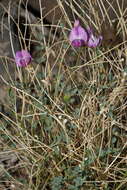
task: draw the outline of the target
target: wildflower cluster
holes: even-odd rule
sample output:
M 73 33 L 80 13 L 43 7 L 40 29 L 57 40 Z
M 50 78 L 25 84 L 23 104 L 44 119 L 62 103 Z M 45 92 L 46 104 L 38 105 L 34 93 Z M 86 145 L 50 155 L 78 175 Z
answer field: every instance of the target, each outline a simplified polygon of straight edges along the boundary
M 92 29 L 88 27 L 88 28 L 84 29 L 86 28 L 81 27 L 79 20 L 76 20 L 74 24 L 74 26 L 71 31 L 69 37 L 69 39 L 73 47 L 79 47 L 86 46 L 91 48 L 95 48 L 95 47 L 99 46 L 102 40 L 102 36 L 100 36 L 96 37 L 93 33 Z M 26 67 L 31 62 L 32 58 L 29 52 L 25 50 L 20 50 L 22 51 L 17 51 L 15 57 L 15 61 L 17 65 L 17 66 L 22 67 Z
M 92 29 L 88 27 L 87 29 L 86 27 L 86 29 L 80 26 L 79 20 L 76 20 L 74 24 L 74 26 L 71 31 L 69 37 L 69 39 L 73 47 L 78 47 L 85 46 L 85 45 L 91 48 L 93 48 L 99 46 L 102 40 L 102 36 L 100 36 L 96 37 L 93 33 Z

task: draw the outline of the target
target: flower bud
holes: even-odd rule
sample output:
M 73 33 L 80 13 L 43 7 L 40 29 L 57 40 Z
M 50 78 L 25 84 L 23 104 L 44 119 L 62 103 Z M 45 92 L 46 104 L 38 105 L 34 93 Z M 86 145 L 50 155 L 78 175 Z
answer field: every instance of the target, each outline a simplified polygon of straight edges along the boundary
M 87 29 L 87 30 L 89 38 L 87 44 L 87 46 L 91 48 L 95 48 L 95 47 L 99 46 L 102 40 L 102 36 L 100 36 L 96 37 L 93 33 L 92 29 L 88 28 Z

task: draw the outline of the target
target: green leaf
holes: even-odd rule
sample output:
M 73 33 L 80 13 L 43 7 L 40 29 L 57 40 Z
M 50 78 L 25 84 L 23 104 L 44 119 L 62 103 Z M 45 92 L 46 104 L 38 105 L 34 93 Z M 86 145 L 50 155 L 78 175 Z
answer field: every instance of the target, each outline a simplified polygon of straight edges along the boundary
M 63 99 L 65 103 L 69 103 L 71 98 L 71 96 L 66 94 L 67 95 L 64 95 Z
M 36 58 L 35 60 L 38 64 L 42 63 L 46 61 L 46 58 L 42 57 L 38 57 L 40 58 Z

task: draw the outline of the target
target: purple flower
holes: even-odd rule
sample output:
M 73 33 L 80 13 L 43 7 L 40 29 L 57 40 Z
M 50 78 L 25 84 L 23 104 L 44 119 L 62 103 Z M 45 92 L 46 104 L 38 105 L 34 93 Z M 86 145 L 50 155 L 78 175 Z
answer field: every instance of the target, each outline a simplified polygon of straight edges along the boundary
M 79 20 L 76 20 L 74 24 L 74 26 L 71 31 L 69 37 L 70 43 L 71 41 L 72 46 L 76 47 L 80 47 L 86 45 L 86 44 L 88 40 L 88 34 L 86 30 L 82 27 L 80 25 Z
M 89 36 L 87 44 L 87 46 L 91 48 L 95 48 L 95 47 L 99 46 L 102 40 L 102 36 L 97 36 L 99 37 L 94 36 L 92 29 L 88 28 L 87 27 L 88 36 Z
M 85 46 L 85 45 L 91 48 L 95 48 L 95 47 L 99 46 L 102 40 L 102 36 L 100 36 L 96 37 L 93 33 L 92 29 L 88 27 L 85 30 L 84 28 L 80 26 L 79 20 L 76 20 L 74 24 L 74 26 L 71 31 L 69 37 L 69 39 L 73 47 L 78 47 Z
M 20 50 L 22 51 L 17 51 L 15 57 L 15 61 L 17 65 L 17 66 L 22 67 L 26 67 L 29 63 L 30 65 L 30 63 L 32 59 L 32 58 L 29 52 L 25 50 Z

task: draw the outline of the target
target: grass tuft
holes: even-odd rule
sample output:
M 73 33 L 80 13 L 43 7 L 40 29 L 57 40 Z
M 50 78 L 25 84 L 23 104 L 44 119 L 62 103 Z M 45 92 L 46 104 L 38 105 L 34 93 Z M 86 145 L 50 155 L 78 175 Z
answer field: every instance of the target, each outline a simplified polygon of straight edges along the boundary
M 118 6 L 119 10 L 114 10 L 112 4 L 107 0 L 105 4 L 100 0 L 94 2 L 88 1 L 84 3 L 80 0 L 72 2 L 57 0 L 57 5 L 64 15 L 57 24 L 52 24 L 50 30 L 43 22 L 43 16 L 37 20 L 26 12 L 29 22 L 23 25 L 30 28 L 30 35 L 26 42 L 26 36 L 21 34 L 19 23 L 15 23 L 18 30 L 18 35 L 22 47 L 27 47 L 30 52 L 31 48 L 30 43 L 33 47 L 32 53 L 33 59 L 32 64 L 25 68 L 20 69 L 15 67 L 16 76 L 13 78 L 7 66 L 10 64 L 15 65 L 14 60 L 2 55 L 1 57 L 5 70 L 5 74 L 0 76 L 6 92 L 6 100 L 1 104 L 0 119 L 0 188 L 17 190 L 21 189 L 54 190 L 81 190 L 85 189 L 122 190 L 127 188 L 127 154 L 126 150 L 127 146 L 127 87 L 126 83 L 127 79 L 127 73 L 126 58 L 127 54 L 126 39 L 126 20 L 122 9 L 118 0 L 115 2 Z M 109 24 L 114 27 L 109 9 L 120 12 L 122 15 L 116 14 L 118 33 L 115 39 L 111 36 L 104 38 L 103 44 L 94 50 L 86 47 L 75 49 L 71 47 L 67 37 L 73 23 L 66 13 L 66 6 L 72 8 L 72 16 L 80 19 L 84 25 L 90 25 L 94 27 L 96 32 L 100 33 L 104 23 L 108 20 Z M 12 51 L 14 52 L 13 34 L 9 32 Z M 8 14 L 9 28 L 10 26 L 10 19 L 14 19 L 13 15 Z M 7 11 L 6 9 L 7 14 L 12 9 L 10 5 Z M 117 41 L 117 36 L 120 36 L 121 42 Z M 9 75 L 9 80 L 6 79 L 5 75 Z M 105 34 L 109 35 L 105 29 Z

